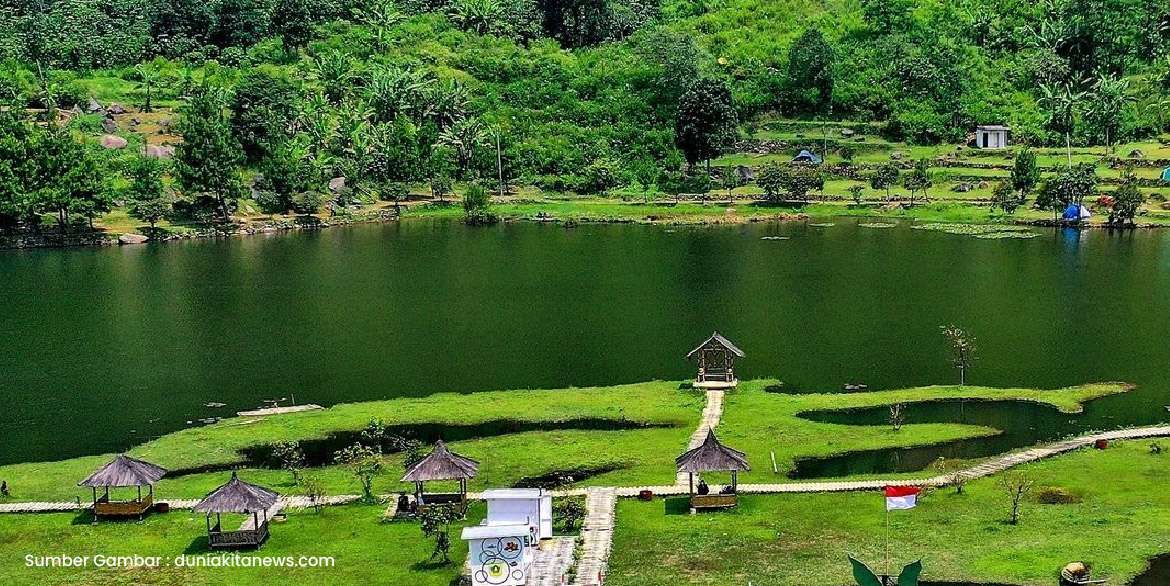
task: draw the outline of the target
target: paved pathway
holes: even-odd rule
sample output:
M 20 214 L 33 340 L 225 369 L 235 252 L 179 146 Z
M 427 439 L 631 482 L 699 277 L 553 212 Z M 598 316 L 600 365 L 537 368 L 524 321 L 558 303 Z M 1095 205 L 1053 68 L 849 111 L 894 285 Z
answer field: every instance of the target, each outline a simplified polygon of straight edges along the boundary
M 575 537 L 563 536 L 543 541 L 540 549 L 536 554 L 527 582 L 527 586 L 562 586 L 563 580 L 573 565 L 574 559 Z
M 596 586 L 602 584 L 603 578 L 608 566 L 609 555 L 611 550 L 614 524 L 614 511 L 617 497 L 615 488 L 596 488 L 592 487 L 587 490 L 586 499 L 587 514 L 582 526 L 581 534 L 583 542 L 581 559 L 578 561 L 576 575 L 572 583 L 575 586 Z
M 706 405 L 703 411 L 701 420 L 699 425 L 691 437 L 687 449 L 693 449 L 699 447 L 706 438 L 708 431 L 717 427 L 720 422 L 723 409 L 724 390 L 708 390 L 706 394 Z M 675 485 L 688 487 L 689 479 L 687 473 L 677 473 Z

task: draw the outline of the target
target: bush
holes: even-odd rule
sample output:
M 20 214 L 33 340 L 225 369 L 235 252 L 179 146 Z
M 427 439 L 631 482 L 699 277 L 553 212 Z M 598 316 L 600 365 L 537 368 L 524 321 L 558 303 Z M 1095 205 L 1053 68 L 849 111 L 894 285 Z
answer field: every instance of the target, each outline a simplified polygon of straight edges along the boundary
M 1072 493 L 1061 487 L 1043 487 L 1036 492 L 1036 498 L 1038 503 L 1051 505 L 1070 504 L 1074 504 L 1082 502 L 1082 498 L 1078 495 Z

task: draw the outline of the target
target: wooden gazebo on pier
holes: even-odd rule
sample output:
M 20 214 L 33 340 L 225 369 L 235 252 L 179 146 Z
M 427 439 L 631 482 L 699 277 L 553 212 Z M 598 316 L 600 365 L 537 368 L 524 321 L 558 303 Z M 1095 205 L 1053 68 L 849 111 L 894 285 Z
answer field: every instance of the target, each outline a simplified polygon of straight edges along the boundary
M 713 430 L 708 430 L 708 435 L 700 446 L 684 453 L 676 459 L 677 472 L 688 474 L 689 482 L 690 505 L 692 510 L 733 507 L 737 505 L 737 472 L 751 470 L 744 453 L 726 446 L 719 442 Z M 696 494 L 695 475 L 709 472 L 731 472 L 731 484 L 726 486 L 717 494 Z
M 242 481 L 234 470 L 229 482 L 217 488 L 193 507 L 193 511 L 206 513 L 209 546 L 213 548 L 230 548 L 259 547 L 269 538 L 269 521 L 278 509 L 279 494 L 265 488 Z M 237 531 L 223 531 L 221 516 L 223 513 L 248 515 L 248 517 Z M 217 522 L 212 526 L 210 520 L 213 513 Z
M 153 508 L 153 486 L 167 473 L 165 469 L 154 464 L 120 454 L 113 460 L 83 480 L 77 485 L 91 487 L 93 492 L 93 511 L 95 519 L 103 517 L 141 517 Z M 137 493 L 135 499 L 120 501 L 111 500 L 110 488 L 137 488 Z M 149 491 L 144 498 L 142 489 L 145 485 Z M 98 488 L 103 489 L 103 494 L 99 497 Z
M 402 478 L 401 482 L 413 482 L 415 486 L 415 495 L 417 506 L 422 509 L 429 505 L 457 504 L 461 510 L 466 510 L 467 492 L 467 482 L 478 474 L 478 462 L 451 452 L 443 441 L 439 439 L 429 454 L 410 468 Z M 459 493 L 439 493 L 425 494 L 424 483 L 431 481 L 459 481 Z
M 687 354 L 688 359 L 698 361 L 698 371 L 695 382 L 695 387 L 705 389 L 727 389 L 734 388 L 738 382 L 735 376 L 733 366 L 735 358 L 741 358 L 745 356 L 744 352 L 716 331 L 704 342 Z

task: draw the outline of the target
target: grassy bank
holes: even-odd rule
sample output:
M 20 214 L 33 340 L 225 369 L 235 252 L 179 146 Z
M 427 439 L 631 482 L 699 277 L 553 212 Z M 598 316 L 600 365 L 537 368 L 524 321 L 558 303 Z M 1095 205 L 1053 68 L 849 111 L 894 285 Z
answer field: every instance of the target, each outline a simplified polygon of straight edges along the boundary
M 240 452 L 246 448 L 279 442 L 320 440 L 338 432 L 357 432 L 375 418 L 388 425 L 483 426 L 478 435 L 452 443 L 453 449 L 482 463 L 471 489 L 515 485 L 520 479 L 563 471 L 592 470 L 595 474 L 574 484 L 601 485 L 670 484 L 674 476 L 673 460 L 682 450 L 699 419 L 705 399 L 701 392 L 680 388 L 680 383 L 658 381 L 608 387 L 450 394 L 339 405 L 324 410 L 264 418 L 229 418 L 212 425 L 185 429 L 138 446 L 128 452 L 173 470 L 244 468 L 249 479 L 293 495 L 301 491 L 289 473 L 246 460 Z M 764 463 L 770 451 L 775 451 L 782 476 L 796 457 L 826 455 L 855 450 L 922 445 L 995 433 L 992 429 L 959 424 L 907 424 L 898 433 L 883 427 L 830 425 L 797 417 L 801 411 L 869 406 L 944 398 L 1015 399 L 1043 402 L 1073 412 L 1084 401 L 1125 390 L 1124 385 L 1090 385 L 1058 390 L 928 387 L 871 393 L 792 395 L 764 392 L 776 380 L 747 381 L 728 396 L 720 435 L 757 462 L 756 470 L 744 476 L 744 481 L 773 482 L 778 479 Z M 111 458 L 109 454 L 61 461 L 0 466 L 0 478 L 8 482 L 14 500 L 68 500 L 90 496 L 75 484 Z M 224 471 L 206 471 L 165 478 L 158 487 L 159 494 L 171 498 L 198 498 L 225 480 Z M 310 470 L 332 494 L 352 494 L 360 491 L 355 479 L 339 466 L 327 465 Z M 397 482 L 402 470 L 402 454 L 386 455 L 386 473 L 375 479 L 374 490 L 386 493 L 410 488 Z M 583 429 L 564 422 L 582 421 L 625 429 Z M 519 432 L 505 427 L 518 423 L 530 424 Z
M 107 522 L 91 526 L 88 514 L 6 515 L 0 522 L 0 581 L 8 584 L 171 585 L 235 584 L 244 585 L 311 583 L 338 584 L 410 584 L 416 586 L 449 586 L 459 573 L 468 548 L 458 536 L 460 525 L 478 522 L 486 514 L 482 504 L 474 504 L 467 521 L 452 527 L 452 563 L 428 562 L 434 542 L 424 538 L 417 523 L 380 523 L 381 506 L 352 505 L 329 508 L 318 514 L 311 511 L 291 511 L 286 522 L 272 524 L 271 539 L 261 550 L 240 552 L 241 557 L 289 558 L 294 567 L 191 567 L 175 564 L 175 557 L 210 558 L 218 555 L 207 550 L 203 515 L 187 511 L 151 516 L 142 522 Z M 162 558 L 159 567 L 113 568 L 83 567 L 26 567 L 25 556 L 64 556 L 146 556 Z M 303 556 L 333 557 L 332 567 L 295 567 L 317 562 L 302 561 Z
M 1088 449 L 1021 468 L 1036 484 L 1016 527 L 1005 523 L 1010 503 L 996 476 L 971 483 L 961 495 L 948 488 L 924 496 L 916 510 L 893 513 L 891 534 L 895 563 L 906 563 L 922 557 L 927 580 L 1052 586 L 1058 569 L 1074 559 L 1092 562 L 1096 575 L 1120 586 L 1142 571 L 1149 557 L 1166 551 L 1170 537 L 1170 496 L 1159 483 L 1170 463 L 1166 455 L 1151 455 L 1148 442 L 1134 441 L 1100 451 Z M 879 568 L 883 555 L 884 514 L 881 495 L 874 493 L 747 496 L 736 511 L 690 516 L 673 501 L 640 502 L 630 499 L 619 503 L 609 583 L 614 586 L 664 586 L 681 584 L 779 584 L 833 586 L 852 584 L 846 554 L 851 552 Z M 1037 495 L 1050 488 L 1062 488 L 1078 502 L 1067 504 L 1039 504 Z

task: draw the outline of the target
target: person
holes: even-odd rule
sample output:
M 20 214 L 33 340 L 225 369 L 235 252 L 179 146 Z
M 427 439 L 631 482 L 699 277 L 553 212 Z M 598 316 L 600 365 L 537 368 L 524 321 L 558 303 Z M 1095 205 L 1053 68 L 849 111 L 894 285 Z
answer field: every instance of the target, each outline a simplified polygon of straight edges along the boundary
M 701 479 L 698 485 L 697 492 L 700 495 L 705 495 L 709 494 L 709 487 L 705 481 Z
M 0 481 L 0 495 L 6 497 L 10 496 L 8 486 L 6 481 Z

